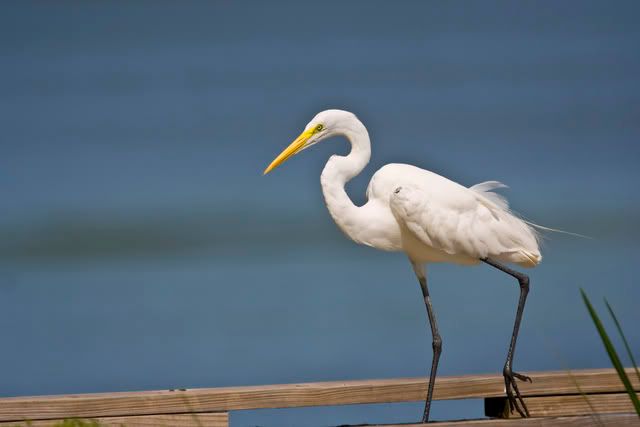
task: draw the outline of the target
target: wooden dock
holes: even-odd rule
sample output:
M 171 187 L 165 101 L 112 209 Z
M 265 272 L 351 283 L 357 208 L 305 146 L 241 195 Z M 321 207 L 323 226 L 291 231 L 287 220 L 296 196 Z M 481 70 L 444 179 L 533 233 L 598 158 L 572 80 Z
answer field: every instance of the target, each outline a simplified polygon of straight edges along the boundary
M 225 427 L 229 425 L 229 412 L 256 409 L 422 401 L 426 393 L 426 378 L 405 378 L 401 379 L 360 380 L 276 385 L 108 393 L 0 398 L 0 426 L 53 426 L 63 420 L 74 418 L 97 421 L 101 426 L 198 426 Z M 436 379 L 434 400 L 465 399 L 485 399 L 485 415 L 490 419 L 438 422 L 436 426 L 484 426 L 495 425 L 507 427 L 552 425 L 557 426 L 640 426 L 640 419 L 634 412 L 630 399 L 613 368 L 564 372 L 528 372 L 534 383 L 521 383 L 520 388 L 532 416 L 528 419 L 521 419 L 515 414 L 510 414 L 504 394 L 503 377 L 498 374 L 443 377 Z M 633 371 L 628 370 L 636 391 L 640 391 L 640 382 Z M 402 424 L 406 427 L 420 424 Z

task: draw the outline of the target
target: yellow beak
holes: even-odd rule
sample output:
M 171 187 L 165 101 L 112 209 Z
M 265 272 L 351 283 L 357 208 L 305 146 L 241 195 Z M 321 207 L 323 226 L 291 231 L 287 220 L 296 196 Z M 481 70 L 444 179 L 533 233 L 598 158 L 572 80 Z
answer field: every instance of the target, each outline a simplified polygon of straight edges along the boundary
M 305 144 L 314 133 L 314 128 L 305 131 L 301 134 L 283 151 L 277 156 L 265 170 L 262 175 L 265 175 L 283 163 L 289 158 L 294 155 L 298 152 L 303 148 Z

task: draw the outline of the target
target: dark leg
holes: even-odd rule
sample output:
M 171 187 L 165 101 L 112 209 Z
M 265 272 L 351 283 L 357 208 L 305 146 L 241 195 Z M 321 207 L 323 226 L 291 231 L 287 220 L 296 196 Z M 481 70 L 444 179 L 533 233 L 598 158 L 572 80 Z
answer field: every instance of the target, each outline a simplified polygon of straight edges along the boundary
M 505 382 L 505 386 L 511 412 L 515 410 L 523 417 L 528 417 L 530 416 L 527 408 L 520 393 L 515 379 L 531 382 L 531 378 L 512 371 L 513 359 L 516 343 L 527 295 L 529 290 L 529 277 L 526 275 L 511 269 L 486 257 L 482 261 L 511 276 L 518 280 L 520 287 L 520 295 L 516 315 L 513 331 L 505 365 L 504 364 L 503 374 Z
M 432 343 L 433 351 L 433 356 L 426 400 L 422 421 L 424 423 L 428 422 L 431 402 L 435 383 L 435 379 L 440 355 L 442 350 L 442 341 L 438 331 L 438 328 L 427 285 L 426 275 L 422 274 L 421 276 L 419 273 L 418 277 L 427 311 L 433 339 Z

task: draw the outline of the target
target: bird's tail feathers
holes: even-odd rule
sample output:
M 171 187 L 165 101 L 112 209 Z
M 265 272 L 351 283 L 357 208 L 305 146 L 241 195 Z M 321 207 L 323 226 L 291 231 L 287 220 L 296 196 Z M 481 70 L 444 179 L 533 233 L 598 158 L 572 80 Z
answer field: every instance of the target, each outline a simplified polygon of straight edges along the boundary
M 535 230 L 533 230 L 536 240 L 539 240 L 539 231 L 546 231 L 564 234 L 582 238 L 592 239 L 592 237 L 580 234 L 552 228 L 543 226 L 526 220 L 516 213 L 510 210 L 508 201 L 505 197 L 497 193 L 493 192 L 493 190 L 503 188 L 508 188 L 508 186 L 498 181 L 486 181 L 474 185 L 468 188 L 483 196 L 498 207 L 517 217 Z
M 500 208 L 505 210 L 509 210 L 509 203 L 505 197 L 497 193 L 493 192 L 493 190 L 501 188 L 508 188 L 508 186 L 498 181 L 486 181 L 474 185 L 468 188 L 473 191 L 483 196 L 490 201 Z
M 563 230 L 556 229 L 548 227 L 543 226 L 526 220 L 522 219 L 526 224 L 538 230 L 542 230 L 547 231 L 569 235 L 576 237 L 584 238 L 589 239 L 593 239 L 592 237 L 584 235 Z

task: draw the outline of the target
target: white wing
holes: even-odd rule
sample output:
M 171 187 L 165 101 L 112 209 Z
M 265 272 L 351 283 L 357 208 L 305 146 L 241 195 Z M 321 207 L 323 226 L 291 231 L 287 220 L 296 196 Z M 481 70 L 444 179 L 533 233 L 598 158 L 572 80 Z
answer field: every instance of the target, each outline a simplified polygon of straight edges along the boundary
M 493 181 L 478 184 L 470 188 L 463 187 L 438 175 L 428 173 L 423 181 L 418 182 L 414 179 L 408 184 L 401 185 L 394 190 L 390 198 L 390 207 L 397 220 L 420 241 L 426 245 L 451 255 L 460 255 L 477 259 L 489 258 L 506 262 L 512 262 L 525 266 L 533 266 L 539 263 L 541 259 L 536 232 L 528 225 L 509 211 L 508 204 L 504 198 L 489 190 L 505 186 L 501 183 Z

